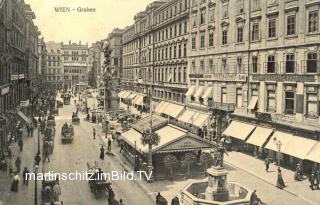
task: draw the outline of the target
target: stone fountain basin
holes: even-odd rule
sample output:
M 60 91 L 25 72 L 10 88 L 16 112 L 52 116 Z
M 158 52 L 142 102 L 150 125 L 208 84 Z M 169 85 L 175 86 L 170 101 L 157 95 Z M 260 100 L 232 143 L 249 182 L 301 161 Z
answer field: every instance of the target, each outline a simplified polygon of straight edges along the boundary
M 229 192 L 229 200 L 224 202 L 208 200 L 205 199 L 205 193 L 206 189 L 208 186 L 208 181 L 201 181 L 199 182 L 194 182 L 187 185 L 181 192 L 181 199 L 182 205 L 195 205 L 193 204 L 202 205 L 248 205 L 250 201 L 250 198 L 252 194 L 252 191 L 236 182 L 228 182 L 227 185 L 227 189 Z

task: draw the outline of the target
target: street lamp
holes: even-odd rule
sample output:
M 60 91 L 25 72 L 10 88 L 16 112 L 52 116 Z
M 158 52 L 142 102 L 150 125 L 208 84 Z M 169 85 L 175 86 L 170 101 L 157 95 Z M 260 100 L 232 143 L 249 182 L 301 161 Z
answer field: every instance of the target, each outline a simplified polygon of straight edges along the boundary
M 278 170 L 280 170 L 280 160 L 281 148 L 282 144 L 280 140 L 275 137 L 274 136 L 273 140 L 276 146 L 277 146 L 278 154 Z
M 38 200 L 37 185 L 37 177 L 39 166 L 35 164 L 34 168 L 35 178 L 35 183 L 34 198 L 34 204 L 37 205 L 38 204 Z

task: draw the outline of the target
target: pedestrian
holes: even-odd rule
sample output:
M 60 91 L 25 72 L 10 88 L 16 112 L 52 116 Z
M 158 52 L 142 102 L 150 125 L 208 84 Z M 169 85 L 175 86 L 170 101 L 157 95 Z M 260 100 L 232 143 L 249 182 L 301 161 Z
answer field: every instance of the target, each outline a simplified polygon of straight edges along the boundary
M 109 137 L 108 142 L 108 151 L 111 151 L 111 141 Z
M 34 159 L 35 160 L 35 164 L 39 166 L 40 160 L 41 162 L 41 157 L 39 152 L 38 152 Z
M 93 139 L 96 139 L 96 130 L 94 126 L 93 129 Z
M 310 190 L 314 190 L 315 184 L 315 175 L 314 171 L 313 171 L 309 178 L 310 186 L 308 186 L 312 189 Z
M 318 170 L 316 171 L 315 172 L 315 183 L 316 189 L 318 189 L 319 191 L 320 187 L 319 189 L 320 179 L 320 171 Z
M 124 203 L 122 199 L 119 200 L 119 205 L 124 205 Z
M 123 150 L 124 146 L 123 140 L 120 140 L 120 154 Z
M 61 194 L 61 189 L 58 183 L 56 182 L 52 189 L 54 190 L 52 190 L 53 192 L 53 197 L 55 202 L 58 202 L 59 200 L 59 198 Z
M 23 184 L 27 186 L 28 186 L 28 183 L 29 179 L 28 175 L 30 172 L 27 167 L 25 167 L 22 174 L 23 178 Z
M 21 164 L 21 160 L 19 156 L 16 158 L 15 164 L 16 168 L 16 172 L 19 173 L 20 172 Z
M 277 182 L 277 186 L 279 189 L 283 189 L 285 186 L 285 185 L 284 181 L 282 177 L 281 171 L 278 167 L 278 173 Z
M 21 137 L 18 141 L 18 146 L 19 144 L 20 151 L 23 151 L 23 141 Z
M 105 150 L 103 146 L 103 144 L 100 149 L 100 159 L 103 160 L 104 160 Z
M 267 173 L 269 169 L 269 163 L 270 165 L 269 159 L 267 156 L 265 159 L 265 169 Z
M 109 198 L 108 196 L 108 201 L 110 205 L 112 204 L 115 198 L 115 195 L 113 190 L 112 189 L 111 187 L 108 192 Z
M 179 198 L 176 196 L 172 199 L 171 204 L 172 205 L 180 205 Z
M 30 126 L 31 132 L 31 136 L 33 136 L 34 130 L 34 126 L 32 125 Z
M 18 187 L 20 179 L 19 175 L 17 174 L 19 173 L 15 173 L 15 174 L 12 180 L 11 189 L 9 189 L 13 192 L 18 192 Z

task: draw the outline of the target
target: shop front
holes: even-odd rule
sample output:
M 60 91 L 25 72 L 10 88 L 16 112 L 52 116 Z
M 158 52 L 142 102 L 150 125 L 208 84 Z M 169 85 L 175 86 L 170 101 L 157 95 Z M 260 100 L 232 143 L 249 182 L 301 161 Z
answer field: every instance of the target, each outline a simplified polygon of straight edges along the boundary
M 171 124 L 169 124 L 161 128 L 160 128 L 155 131 L 160 137 L 160 143 L 151 149 L 154 169 L 154 176 L 156 180 L 171 179 L 175 179 L 181 177 L 188 177 L 197 176 L 200 174 L 205 174 L 205 168 L 211 165 L 212 158 L 207 156 L 209 153 L 203 153 L 204 150 L 209 150 L 214 148 L 214 144 L 195 135 L 190 133 L 186 130 L 175 126 Z M 122 137 L 124 145 L 124 155 L 130 163 L 134 166 L 136 170 L 146 170 L 147 166 L 148 153 L 149 151 L 148 146 L 141 143 L 142 133 L 133 128 L 122 134 Z M 207 154 L 206 157 L 200 156 Z

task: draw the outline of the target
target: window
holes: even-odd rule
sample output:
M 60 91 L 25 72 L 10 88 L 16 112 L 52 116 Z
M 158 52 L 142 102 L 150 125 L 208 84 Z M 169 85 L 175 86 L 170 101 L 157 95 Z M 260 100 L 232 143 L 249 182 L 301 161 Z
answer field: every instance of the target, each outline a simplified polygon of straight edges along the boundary
M 205 46 L 205 32 L 201 32 L 200 35 L 200 48 L 204 48 Z
M 266 107 L 267 112 L 275 112 L 276 106 L 275 90 L 267 90 L 267 109 Z M 274 87 L 273 85 L 270 86 Z M 269 85 L 268 86 L 269 88 Z
M 237 65 L 236 72 L 238 73 L 242 73 L 242 57 L 237 57 Z
M 201 9 L 200 18 L 200 23 L 201 25 L 206 23 L 205 22 L 206 11 L 204 8 L 202 11 Z
M 184 49 L 183 54 L 183 56 L 186 57 L 187 55 L 187 45 L 188 44 L 184 43 L 183 51 Z
M 187 31 L 187 21 L 185 21 L 184 24 L 184 32 L 186 35 Z
M 196 68 L 195 61 L 192 61 L 191 66 L 191 73 L 194 74 L 196 73 Z
M 213 60 L 211 59 L 209 59 L 209 72 L 207 73 L 213 73 Z
M 319 70 L 318 69 L 317 53 L 308 53 L 307 56 L 307 73 L 315 73 Z
M 237 3 L 237 14 L 241 14 L 244 13 L 244 0 L 238 0 Z
M 224 4 L 222 7 L 222 14 L 223 16 L 221 17 L 226 18 L 228 17 L 228 4 Z
M 222 62 L 221 60 L 222 64 L 221 69 L 222 69 L 221 73 L 226 73 L 227 65 L 227 58 L 222 58 Z
M 193 34 L 192 37 L 192 43 L 191 41 L 192 45 L 192 50 L 195 50 L 196 48 L 196 34 Z
M 285 97 L 285 114 L 292 114 L 290 115 L 294 114 L 295 97 L 295 92 L 293 88 L 293 86 L 286 86 Z
M 259 39 L 259 33 L 260 35 L 259 30 L 259 22 L 254 22 L 252 25 L 252 29 L 251 40 L 254 41 L 258 41 Z
M 213 47 L 214 45 L 214 33 L 212 28 L 210 31 L 209 29 L 209 38 L 208 36 L 209 42 L 209 47 Z
M 203 74 L 204 72 L 204 61 L 202 60 L 201 59 L 200 64 L 199 74 Z
M 243 41 L 243 27 L 238 27 L 237 30 L 237 41 L 238 43 L 242 43 Z
M 294 73 L 295 71 L 295 58 L 294 54 L 287 54 L 286 57 L 285 72 L 288 73 Z
M 318 14 L 319 11 L 317 10 L 313 11 L 310 11 L 308 17 L 309 17 L 308 26 L 308 31 L 309 33 L 318 32 L 319 19 Z
M 221 103 L 227 103 L 227 88 L 223 87 L 222 89 L 221 87 Z
M 287 33 L 288 37 L 290 35 L 295 35 L 296 33 L 296 15 L 291 15 L 287 16 Z
M 181 51 L 182 53 L 181 46 L 181 45 L 179 45 L 178 48 L 178 56 L 180 59 L 182 54 Z
M 179 35 L 183 34 L 182 33 L 182 24 L 180 22 L 179 27 Z
M 242 89 L 241 88 L 237 88 L 236 91 L 236 104 L 237 108 L 239 108 L 243 107 L 243 100 Z
M 270 55 L 268 56 L 267 67 L 267 73 L 275 73 L 275 57 L 274 55 Z
M 306 109 L 307 118 L 317 118 L 318 114 L 318 102 L 319 100 L 318 95 L 318 91 L 316 87 L 311 87 L 311 86 L 306 88 L 307 95 L 306 98 Z
M 269 18 L 268 25 L 268 37 L 271 38 L 276 38 L 276 19 L 274 18 L 270 19 Z
M 222 33 L 222 45 L 226 45 L 227 44 L 227 40 L 228 32 L 227 30 L 223 30 Z

